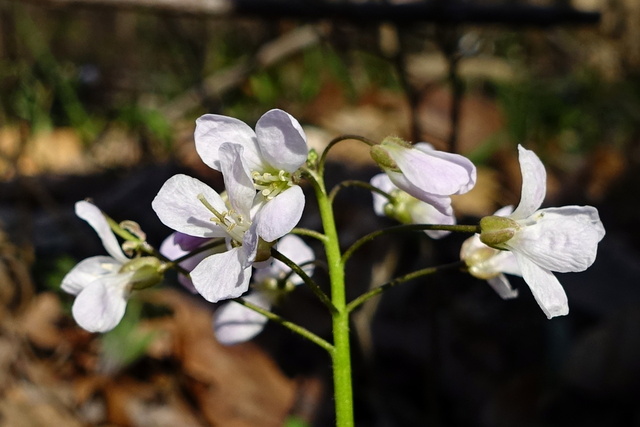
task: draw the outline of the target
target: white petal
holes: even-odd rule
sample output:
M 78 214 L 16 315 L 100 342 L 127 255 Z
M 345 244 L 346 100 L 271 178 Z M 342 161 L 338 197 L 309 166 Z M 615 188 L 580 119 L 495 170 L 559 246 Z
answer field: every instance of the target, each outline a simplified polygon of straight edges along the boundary
M 520 203 L 510 217 L 517 220 L 526 218 L 533 214 L 541 205 L 544 200 L 546 193 L 546 172 L 543 164 L 534 152 L 526 149 L 519 144 L 519 160 L 522 177 L 522 186 Z
M 456 219 L 452 209 L 451 209 L 446 213 L 442 213 L 430 204 L 416 200 L 416 203 L 412 204 L 411 209 L 411 215 L 413 223 L 418 224 L 428 224 L 451 225 L 456 224 Z M 451 233 L 449 231 L 433 230 L 426 230 L 425 233 L 430 237 L 434 239 L 438 239 L 446 236 Z
M 225 116 L 210 114 L 202 116 L 196 120 L 195 141 L 196 150 L 205 164 L 214 169 L 220 171 L 220 166 L 219 149 L 222 144 L 227 142 L 241 144 L 245 149 L 244 155 L 247 163 L 252 170 L 262 170 L 264 165 L 260 157 L 256 134 L 248 125 L 237 119 Z
M 258 137 L 259 147 L 263 158 L 273 167 L 278 170 L 284 170 L 291 173 L 295 172 L 306 160 L 308 155 L 308 148 L 305 134 L 302 128 L 296 119 L 282 110 L 275 109 L 267 112 L 260 118 L 256 125 L 256 133 Z
M 264 316 L 234 301 L 230 301 L 217 308 L 214 314 L 213 325 L 216 338 L 222 345 L 232 345 L 247 341 L 259 334 L 263 329 L 268 319 Z M 266 296 L 258 292 L 253 292 L 244 297 L 245 300 L 269 311 L 271 305 Z
M 72 314 L 77 323 L 84 329 L 90 332 L 106 332 L 114 328 L 121 320 L 125 312 L 128 294 L 128 282 L 133 274 L 133 273 L 120 274 L 96 280 L 87 286 L 78 294 L 72 307 Z
M 279 240 L 277 244 L 277 250 L 295 263 L 301 266 L 304 272 L 311 276 L 314 271 L 314 264 L 310 263 L 315 260 L 315 255 L 312 249 L 299 237 L 292 234 L 288 234 Z M 292 270 L 282 262 L 278 260 L 272 259 L 272 262 L 262 268 L 256 268 L 254 275 L 254 282 L 259 283 L 269 278 L 274 278 L 278 279 L 289 273 Z M 303 281 L 298 274 L 292 274 L 288 280 L 295 285 L 303 284 Z
M 190 274 L 191 278 L 196 289 L 207 301 L 216 302 L 225 299 L 235 298 L 245 293 L 248 289 L 251 276 L 251 267 L 245 268 L 242 267 L 246 260 L 242 248 L 233 248 L 226 252 L 209 256 L 202 261 Z
M 503 217 L 508 216 L 513 212 L 514 208 L 512 205 L 507 205 L 497 210 L 493 215 L 496 216 L 501 216 Z
M 93 204 L 85 201 L 80 201 L 75 204 L 75 212 L 77 216 L 88 222 L 98 235 L 102 242 L 104 247 L 110 255 L 114 258 L 124 262 L 128 261 L 128 259 L 124 254 L 114 234 L 101 210 Z
M 226 231 L 209 220 L 213 215 L 198 198 L 199 193 L 203 195 L 208 202 L 219 212 L 227 212 L 227 207 L 218 193 L 202 182 L 194 178 L 180 174 L 168 179 L 153 200 L 152 207 L 161 221 L 170 228 L 189 235 L 201 237 L 227 237 Z
M 503 299 L 512 299 L 518 297 L 518 290 L 512 288 L 510 282 L 504 274 L 501 274 L 497 276 L 486 280 L 494 291 Z
M 256 192 L 250 173 L 243 161 L 243 154 L 244 150 L 242 146 L 237 144 L 224 143 L 220 148 L 220 152 L 221 172 L 223 173 L 225 185 L 231 207 L 239 214 L 243 216 L 248 220 L 250 216 L 250 212 Z
M 521 254 L 515 253 L 516 258 L 521 268 L 524 280 L 528 285 L 534 297 L 545 314 L 549 319 L 556 316 L 565 315 L 569 312 L 567 297 L 565 292 L 558 280 L 551 272 L 540 267 Z
M 544 209 L 537 212 L 531 219 L 538 219 L 533 224 L 523 227 L 506 245 L 515 252 L 522 253 L 544 269 L 560 272 L 574 272 L 583 271 L 595 261 L 598 243 L 604 235 L 604 229 L 597 216 L 597 209 L 590 207 L 566 206 L 568 207 Z
M 370 184 L 385 192 L 389 194 L 393 191 L 399 189 L 392 182 L 388 175 L 386 173 L 378 174 L 371 178 Z M 384 210 L 385 206 L 389 203 L 389 199 L 375 192 L 372 191 L 374 212 L 379 216 L 386 216 Z
M 87 285 L 103 277 L 117 274 L 123 263 L 113 258 L 105 256 L 96 256 L 84 260 L 79 263 L 70 271 L 64 277 L 61 284 L 61 289 L 68 293 L 75 295 L 79 294 Z
M 290 232 L 298 223 L 304 210 L 305 200 L 302 189 L 296 185 L 279 194 L 274 198 L 266 203 L 257 214 L 255 221 L 258 223 L 258 233 L 266 242 L 272 242 Z
M 468 191 L 475 183 L 476 170 L 474 165 L 467 159 L 460 155 L 440 152 L 420 146 L 412 148 L 408 148 L 392 145 L 385 146 L 389 155 L 398 166 L 402 173 L 411 184 L 426 193 L 437 196 L 449 196 L 455 194 L 461 194 Z M 399 187 L 413 195 L 411 192 L 399 186 L 397 182 L 393 182 Z

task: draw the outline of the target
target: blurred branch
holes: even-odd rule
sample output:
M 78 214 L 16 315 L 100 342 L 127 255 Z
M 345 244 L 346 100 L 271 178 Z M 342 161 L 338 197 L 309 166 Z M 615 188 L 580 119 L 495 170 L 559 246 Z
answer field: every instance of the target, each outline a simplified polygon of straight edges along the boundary
M 600 17 L 600 13 L 580 11 L 569 7 L 550 7 L 527 5 L 484 5 L 458 1 L 431 1 L 395 4 L 383 2 L 339 2 L 317 1 L 275 0 L 20 0 L 24 2 L 56 7 L 108 7 L 146 9 L 196 15 L 225 16 L 231 13 L 242 15 L 253 15 L 265 19 L 293 18 L 309 20 L 326 19 L 336 19 L 366 23 L 385 21 L 400 23 L 425 22 L 448 23 L 492 24 L 544 26 L 563 24 L 596 24 Z
M 208 77 L 199 85 L 190 89 L 161 109 L 162 113 L 171 121 L 183 116 L 185 112 L 200 105 L 203 98 L 218 97 L 227 91 L 243 83 L 249 75 L 257 69 L 267 68 L 281 60 L 319 42 L 321 38 L 318 29 L 310 25 L 296 28 L 273 40 L 263 45 L 256 54 L 237 63 Z

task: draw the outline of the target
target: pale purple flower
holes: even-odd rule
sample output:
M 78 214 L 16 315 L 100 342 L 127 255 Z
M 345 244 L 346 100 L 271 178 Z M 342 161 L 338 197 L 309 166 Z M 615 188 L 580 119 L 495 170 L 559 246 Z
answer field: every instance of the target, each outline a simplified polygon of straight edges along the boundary
M 258 120 L 255 131 L 242 121 L 230 117 L 211 114 L 204 115 L 196 121 L 195 142 L 197 151 L 205 164 L 216 170 L 225 173 L 224 163 L 228 160 L 221 149 L 225 144 L 236 144 L 242 146 L 242 159 L 243 167 L 236 169 L 234 173 L 245 176 L 236 179 L 256 194 L 256 203 L 265 204 L 264 209 L 269 209 L 262 215 L 280 216 L 284 215 L 298 222 L 304 209 L 305 199 L 302 190 L 296 183 L 298 178 L 297 172 L 307 159 L 308 149 L 305 133 L 296 119 L 282 110 L 275 109 L 267 112 Z M 265 241 L 272 241 L 290 231 L 277 227 L 284 222 L 278 221 L 265 221 L 258 232 Z
M 160 264 L 157 259 L 149 257 L 130 259 L 124 254 L 115 236 L 102 212 L 94 205 L 85 201 L 80 201 L 75 204 L 75 211 L 78 216 L 89 223 L 101 239 L 104 247 L 110 256 L 97 256 L 85 259 L 75 266 L 62 280 L 61 288 L 66 292 L 76 296 L 72 309 L 73 317 L 80 326 L 90 332 L 106 332 L 114 328 L 121 320 L 125 312 L 128 298 L 135 284 L 145 283 L 149 280 L 156 282 L 162 279 L 158 269 Z
M 266 317 L 236 302 L 232 301 L 222 305 L 215 310 L 213 324 L 216 337 L 221 344 L 230 345 L 240 343 L 251 339 L 261 332 L 267 321 Z M 299 275 L 292 273 L 289 267 L 280 261 L 272 259 L 269 265 L 256 269 L 253 278 L 253 290 L 242 298 L 247 301 L 267 310 L 285 293 L 289 292 L 296 286 L 303 282 Z M 281 253 L 297 264 L 309 275 L 313 274 L 314 266 L 310 262 L 316 259 L 312 250 L 300 237 L 293 235 L 287 235 L 278 241 L 277 248 Z
M 252 266 L 255 261 L 265 261 L 270 257 L 269 250 L 272 242 L 281 237 L 295 227 L 300 217 L 287 215 L 291 212 L 284 209 L 279 213 L 268 204 L 254 210 L 255 190 L 246 185 L 247 176 L 243 173 L 244 165 L 242 160 L 243 146 L 225 143 L 220 148 L 222 170 L 227 191 L 226 199 L 201 181 L 185 175 L 175 175 L 164 184 L 152 203 L 153 209 L 164 224 L 177 231 L 191 236 L 207 238 L 223 237 L 227 239 L 228 251 L 221 253 L 217 253 L 206 257 L 192 270 L 190 276 L 197 291 L 206 299 L 211 302 L 238 297 L 248 290 Z M 284 201 L 288 200 L 287 192 L 280 194 Z
M 596 208 L 589 206 L 573 206 L 539 209 L 546 194 L 546 172 L 542 163 L 536 155 L 531 151 L 519 146 L 519 159 L 523 179 L 521 199 L 517 208 L 510 214 L 505 217 L 496 216 L 486 217 L 481 220 L 481 241 L 497 249 L 510 251 L 514 255 L 523 276 L 538 303 L 548 318 L 569 313 L 567 299 L 563 288 L 552 272 L 577 272 L 586 270 L 595 261 L 598 243 L 606 234 Z
M 380 216 L 388 216 L 395 219 L 404 224 L 436 224 L 451 225 L 456 223 L 456 218 L 450 205 L 445 214 L 427 203 L 417 199 L 404 191 L 395 186 L 387 174 L 381 173 L 373 177 L 370 182 L 374 186 L 387 193 L 393 197 L 393 201 L 375 192 L 372 192 L 374 208 L 375 213 Z M 425 233 L 433 239 L 439 239 L 449 234 L 449 231 L 437 230 L 425 230 Z
M 451 207 L 450 195 L 465 193 L 472 189 L 476 180 L 476 169 L 472 162 L 463 156 L 436 150 L 428 143 L 422 143 L 410 144 L 398 138 L 387 138 L 382 143 L 371 148 L 372 156 L 396 186 L 416 198 L 433 206 L 445 215 L 449 214 Z

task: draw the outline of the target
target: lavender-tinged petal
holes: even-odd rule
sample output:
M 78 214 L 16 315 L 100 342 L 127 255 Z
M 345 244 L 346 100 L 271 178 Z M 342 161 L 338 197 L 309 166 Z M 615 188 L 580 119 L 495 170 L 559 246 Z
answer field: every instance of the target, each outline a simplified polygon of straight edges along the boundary
M 497 294 L 503 299 L 512 299 L 518 296 L 518 289 L 513 289 L 507 277 L 503 274 L 499 274 L 498 276 L 491 278 L 487 279 L 488 283 Z
M 248 289 L 251 276 L 251 267 L 247 268 L 242 267 L 245 262 L 245 255 L 242 248 L 234 248 L 226 252 L 209 256 L 202 261 L 190 274 L 191 278 L 196 289 L 207 301 L 216 302 L 226 299 L 235 298 L 245 293 Z
M 259 147 L 263 158 L 276 170 L 284 170 L 291 173 L 295 172 L 306 160 L 308 155 L 308 148 L 305 133 L 297 120 L 287 113 L 281 110 L 275 109 L 267 112 L 260 118 L 256 125 L 256 133 L 258 137 Z
M 233 301 L 224 304 L 217 309 L 214 314 L 213 325 L 216 338 L 222 345 L 232 345 L 247 341 L 253 338 L 263 330 L 268 319 L 263 315 Z M 244 297 L 245 300 L 269 311 L 271 305 L 269 300 L 264 294 L 257 292 L 253 292 Z
M 288 233 L 298 224 L 304 210 L 305 200 L 302 189 L 298 186 L 293 186 L 281 193 L 271 200 L 265 203 L 264 206 L 257 212 L 255 221 L 258 223 L 258 233 L 265 241 L 270 242 L 274 241 Z
M 445 153 L 439 153 L 434 150 L 425 150 L 389 145 L 384 147 L 402 173 L 411 184 L 426 193 L 442 197 L 466 192 L 475 185 L 476 170 L 474 165 L 466 158 L 457 154 Z
M 102 278 L 87 285 L 77 296 L 72 307 L 72 314 L 77 323 L 84 329 L 90 332 L 97 332 L 104 333 L 116 327 L 122 318 L 125 312 L 129 292 L 128 283 L 134 273 L 132 272 Z
M 549 319 L 556 316 L 565 315 L 569 312 L 567 297 L 565 292 L 558 280 L 551 272 L 542 268 L 534 263 L 525 256 L 517 253 L 515 253 L 518 262 L 522 271 L 524 280 L 528 285 L 534 297 L 545 314 Z
M 444 214 L 450 213 L 451 205 L 451 198 L 437 195 L 427 192 L 411 183 L 402 173 L 399 173 L 390 171 L 386 171 L 392 182 L 400 189 L 406 192 L 417 199 L 429 204 Z
M 205 164 L 216 170 L 221 171 L 219 152 L 221 145 L 228 142 L 242 145 L 245 149 L 244 155 L 248 165 L 253 170 L 262 170 L 265 166 L 261 159 L 256 134 L 248 125 L 237 119 L 225 116 L 210 114 L 206 114 L 196 120 L 195 141 L 196 150 Z
M 89 284 L 96 280 L 107 276 L 114 275 L 119 271 L 122 266 L 122 262 L 111 257 L 105 256 L 96 256 L 82 260 L 70 271 L 62 278 L 61 289 L 66 292 L 73 295 L 77 295 Z
M 456 224 L 456 219 L 451 208 L 446 214 L 441 212 L 431 205 L 420 201 L 412 204 L 411 215 L 413 223 L 418 224 L 427 224 L 450 225 Z M 450 231 L 436 230 L 425 230 L 425 233 L 430 237 L 434 239 L 438 239 L 450 234 Z
M 177 231 L 193 236 L 210 238 L 227 236 L 227 231 L 210 221 L 214 215 L 197 197 L 201 195 L 219 212 L 226 212 L 227 208 L 219 194 L 202 182 L 194 178 L 180 174 L 168 179 L 153 200 L 152 207 L 161 221 L 169 227 Z
M 379 189 L 389 194 L 393 191 L 399 189 L 393 183 L 389 177 L 386 173 L 378 174 L 371 178 L 370 184 Z M 385 207 L 389 202 L 388 198 L 372 191 L 374 212 L 379 216 L 386 216 L 385 211 Z
M 90 225 L 96 232 L 100 238 L 106 251 L 114 258 L 122 262 L 128 261 L 128 258 L 124 254 L 114 234 L 101 210 L 93 204 L 85 201 L 80 201 L 75 204 L 75 211 L 76 215 L 90 224 Z
M 421 142 L 413 145 L 413 148 L 429 155 L 454 164 L 459 168 L 461 168 L 467 173 L 468 179 L 465 185 L 464 183 L 456 194 L 463 194 L 471 190 L 475 186 L 477 178 L 477 171 L 475 165 L 467 158 L 459 154 L 458 154 L 435 150 L 431 144 Z
M 279 240 L 276 249 L 296 264 L 302 267 L 303 271 L 310 276 L 313 274 L 315 266 L 311 262 L 315 260 L 315 255 L 312 249 L 298 236 L 292 234 L 288 234 Z M 253 278 L 256 283 L 262 282 L 270 278 L 274 278 L 278 279 L 291 272 L 291 269 L 285 264 L 278 260 L 272 259 L 272 262 L 262 268 L 256 268 Z M 298 274 L 292 274 L 288 280 L 295 285 L 303 284 L 303 281 Z
M 522 178 L 522 186 L 520 203 L 515 210 L 510 216 L 510 218 L 518 220 L 527 218 L 535 212 L 541 206 L 546 194 L 546 172 L 543 164 L 534 152 L 526 149 L 519 144 L 519 159 Z

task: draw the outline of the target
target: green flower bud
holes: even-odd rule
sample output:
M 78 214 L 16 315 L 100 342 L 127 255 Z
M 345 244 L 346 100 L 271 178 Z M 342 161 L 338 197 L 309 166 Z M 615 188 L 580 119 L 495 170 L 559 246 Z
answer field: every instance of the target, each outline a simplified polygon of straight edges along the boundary
M 370 148 L 370 154 L 373 159 L 382 169 L 386 170 L 388 169 L 399 172 L 399 169 L 397 165 L 389 155 L 386 149 L 380 145 L 375 145 Z
M 130 281 L 130 283 L 133 289 L 144 289 L 156 285 L 162 281 L 164 274 L 164 270 L 163 263 L 158 259 L 154 257 L 139 257 L 131 260 L 122 266 L 120 270 L 121 273 L 134 271 L 134 274 Z
M 494 216 L 488 216 L 480 219 L 480 229 L 481 227 L 480 240 L 485 244 L 494 248 L 503 250 L 505 249 L 504 244 L 512 238 L 520 227 L 515 220 L 506 217 Z
M 267 242 L 260 238 L 258 244 L 257 250 L 256 257 L 254 262 L 259 262 L 268 260 L 271 256 L 271 247 L 277 242 Z

